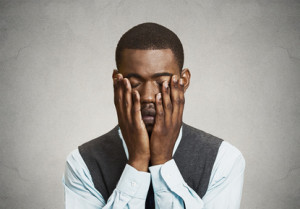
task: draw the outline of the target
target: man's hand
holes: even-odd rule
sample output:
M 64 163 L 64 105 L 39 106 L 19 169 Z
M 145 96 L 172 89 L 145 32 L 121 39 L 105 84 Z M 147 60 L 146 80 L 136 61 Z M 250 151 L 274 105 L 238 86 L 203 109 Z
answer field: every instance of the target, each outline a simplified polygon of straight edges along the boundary
M 118 120 L 120 128 L 128 149 L 129 154 L 129 158 L 128 163 L 135 168 L 140 171 L 147 171 L 148 169 L 150 157 L 149 138 L 144 122 L 142 121 L 140 100 L 140 96 L 137 90 L 132 91 L 131 84 L 127 78 L 123 78 L 122 74 L 116 72 L 115 70 L 113 75 L 114 89 L 114 101 L 118 117 Z
M 184 98 L 184 86 L 183 79 L 178 79 L 177 75 L 173 75 L 170 84 L 171 90 L 168 85 L 168 81 L 164 81 L 162 88 L 162 93 L 158 93 L 156 96 L 156 113 L 155 124 L 151 136 L 150 144 L 151 160 L 151 164 L 154 165 L 163 164 L 171 159 L 172 159 L 172 152 L 182 124 L 182 118 L 185 99 Z

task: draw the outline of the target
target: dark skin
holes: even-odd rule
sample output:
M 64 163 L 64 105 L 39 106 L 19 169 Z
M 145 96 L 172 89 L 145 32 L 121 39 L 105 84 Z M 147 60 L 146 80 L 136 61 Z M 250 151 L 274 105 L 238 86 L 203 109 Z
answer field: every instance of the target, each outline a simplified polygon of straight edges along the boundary
M 149 164 L 154 165 L 163 164 L 172 159 L 172 152 L 182 124 L 182 118 L 184 106 L 184 94 L 189 85 L 191 75 L 188 69 L 183 69 L 181 72 L 171 49 L 148 50 L 124 49 L 122 53 L 122 61 L 118 70 L 114 70 L 112 75 L 114 84 L 114 101 L 118 117 L 119 125 L 124 139 L 128 148 L 129 156 L 128 164 L 140 171 L 148 171 Z

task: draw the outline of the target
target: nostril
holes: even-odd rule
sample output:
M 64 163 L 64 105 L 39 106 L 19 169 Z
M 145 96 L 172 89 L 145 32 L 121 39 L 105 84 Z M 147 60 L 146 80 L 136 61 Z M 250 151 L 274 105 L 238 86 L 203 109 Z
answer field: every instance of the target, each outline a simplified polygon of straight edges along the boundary
M 148 82 L 144 82 L 139 88 L 139 92 L 141 96 L 141 103 L 155 103 L 155 97 L 157 93 L 160 93 L 161 89 L 156 83 L 155 81 L 146 81 Z
M 152 103 L 145 103 L 147 102 L 141 104 L 141 109 L 155 109 L 155 103 L 150 102 Z

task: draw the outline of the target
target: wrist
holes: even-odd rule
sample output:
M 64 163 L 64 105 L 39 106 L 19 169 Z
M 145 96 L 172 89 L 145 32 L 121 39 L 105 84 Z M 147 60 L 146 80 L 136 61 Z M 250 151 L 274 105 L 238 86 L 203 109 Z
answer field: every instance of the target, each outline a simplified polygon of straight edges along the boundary
M 155 157 L 151 158 L 151 164 L 152 166 L 159 165 L 163 164 L 172 159 L 172 157 Z
M 149 158 L 139 158 L 137 159 L 130 159 L 128 160 L 128 164 L 136 169 L 136 170 L 141 171 L 147 172 L 148 171 L 149 163 Z

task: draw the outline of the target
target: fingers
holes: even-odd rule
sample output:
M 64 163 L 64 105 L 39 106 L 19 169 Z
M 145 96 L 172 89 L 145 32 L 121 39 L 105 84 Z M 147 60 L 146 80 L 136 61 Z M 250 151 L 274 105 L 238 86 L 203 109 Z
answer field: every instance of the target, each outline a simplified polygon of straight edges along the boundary
M 168 84 L 168 81 L 164 81 L 162 87 L 162 99 L 161 97 L 162 102 L 162 104 L 158 98 L 161 96 L 157 94 L 156 102 L 157 112 L 156 123 L 165 123 L 165 125 L 176 124 L 181 122 L 182 120 L 185 99 L 184 98 L 184 84 L 183 79 L 179 78 L 179 80 L 177 75 L 173 75 L 170 83 L 170 87 Z
M 165 115 L 162 103 L 162 100 L 161 93 L 157 93 L 159 94 L 156 94 L 156 100 L 155 98 L 156 106 L 155 104 L 156 108 L 155 125 L 155 126 L 162 127 L 164 124 L 164 117 Z
M 179 90 L 180 88 L 179 99 L 181 104 L 179 108 L 179 112 L 178 115 L 179 113 L 178 117 L 180 121 L 182 121 L 183 111 L 185 102 L 184 91 L 184 83 L 183 79 L 180 79 L 179 82 Z
M 114 79 L 118 73 L 118 70 L 116 69 L 113 70 L 112 78 Z
M 124 78 L 123 81 L 124 88 L 123 89 L 124 98 L 123 105 L 123 109 L 125 114 L 126 112 L 126 118 L 127 118 L 129 123 L 133 122 L 132 121 L 131 115 L 132 105 L 132 99 L 131 86 L 129 80 L 126 78 Z
M 163 106 L 165 114 L 165 123 L 167 124 L 171 123 L 172 109 L 172 104 L 170 96 L 170 90 L 169 86 L 168 81 L 164 81 L 162 87 L 162 94 Z
M 183 79 L 177 79 L 179 78 L 175 75 L 172 76 L 171 85 L 171 97 L 173 109 L 172 114 L 172 121 L 175 121 L 173 122 L 180 120 L 180 121 L 182 120 L 182 116 L 184 104 L 184 86 Z
M 138 92 L 139 91 L 134 90 L 132 93 L 133 102 L 132 111 L 132 119 L 134 124 L 138 127 L 140 125 L 144 125 L 143 121 L 142 120 L 141 109 L 140 100 L 140 96 Z
M 156 114 L 155 123 L 163 125 L 168 125 L 182 121 L 182 118 L 184 106 L 184 86 L 183 79 L 179 78 L 179 80 L 177 75 L 173 75 L 169 86 L 167 81 L 164 82 L 162 88 L 162 92 L 156 95 Z M 119 122 L 126 123 L 135 123 L 136 125 L 140 125 L 142 120 L 141 112 L 140 99 L 140 94 L 136 91 L 132 92 L 131 84 L 127 78 L 123 78 L 122 74 L 118 73 L 115 70 L 113 74 L 114 90 L 114 100 L 118 116 Z
M 123 78 L 122 74 L 118 74 L 114 77 L 113 81 L 114 85 L 114 102 L 116 109 L 119 123 L 123 122 L 122 121 L 122 116 L 121 118 L 122 112 L 122 105 L 123 97 L 121 85 L 121 82 Z
M 123 123 L 127 122 L 131 123 L 132 120 L 131 117 L 132 100 L 131 93 L 131 86 L 129 81 L 127 78 L 123 78 L 122 74 L 119 73 L 114 76 L 113 80 L 114 86 L 114 102 L 116 107 L 119 123 Z

